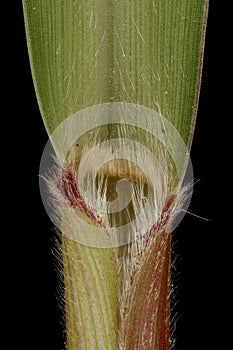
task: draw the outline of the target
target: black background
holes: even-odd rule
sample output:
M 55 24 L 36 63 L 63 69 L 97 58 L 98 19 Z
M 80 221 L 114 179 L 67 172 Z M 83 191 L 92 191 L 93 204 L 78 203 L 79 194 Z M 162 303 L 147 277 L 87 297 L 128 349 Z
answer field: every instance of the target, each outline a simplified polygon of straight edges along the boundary
M 4 167 L 3 175 L 9 184 L 7 212 L 13 214 L 3 219 L 7 224 L 6 234 L 10 239 L 7 248 L 7 257 L 4 264 L 7 268 L 6 281 L 4 285 L 11 296 L 9 304 L 7 328 L 13 336 L 7 338 L 11 341 L 17 340 L 18 348 L 31 349 L 59 350 L 64 349 L 59 313 L 55 296 L 57 286 L 51 250 L 52 244 L 52 225 L 44 210 L 40 197 L 38 183 L 39 163 L 47 138 L 38 108 L 31 76 L 26 43 L 21 2 L 17 0 L 9 11 L 6 21 L 7 45 L 7 59 L 6 66 L 7 80 L 6 91 L 9 99 L 7 109 L 7 127 L 2 129 L 3 134 L 10 135 L 6 152 L 10 165 Z M 216 1 L 211 0 L 207 30 L 202 85 L 197 120 L 191 154 L 195 178 L 197 182 L 189 211 L 211 220 L 205 221 L 187 214 L 176 232 L 177 249 L 176 253 L 180 256 L 178 267 L 180 274 L 179 310 L 181 315 L 176 334 L 177 340 L 175 350 L 192 349 L 211 349 L 220 336 L 219 328 L 222 323 L 220 315 L 222 300 L 219 293 L 220 287 L 226 283 L 220 266 L 221 252 L 224 248 L 225 240 L 219 239 L 220 226 L 219 211 L 219 199 L 221 188 L 219 184 L 219 160 L 221 160 L 219 146 L 222 131 L 219 125 L 221 120 L 219 99 L 220 63 L 221 38 L 219 33 L 220 11 Z M 220 341 L 225 341 L 222 335 Z

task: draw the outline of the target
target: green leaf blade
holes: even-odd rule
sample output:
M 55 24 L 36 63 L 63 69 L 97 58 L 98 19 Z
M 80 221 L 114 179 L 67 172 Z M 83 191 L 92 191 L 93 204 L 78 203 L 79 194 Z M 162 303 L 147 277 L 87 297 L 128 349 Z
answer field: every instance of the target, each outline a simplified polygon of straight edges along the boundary
M 89 0 L 85 1 L 50 1 L 24 0 L 24 8 L 31 63 L 37 95 L 42 115 L 49 133 L 53 132 L 56 127 L 65 119 L 79 110 L 99 103 L 124 101 L 141 104 L 161 112 L 163 116 L 170 120 L 180 133 L 187 145 L 190 143 L 197 107 L 200 79 L 208 1 L 202 0 L 177 1 L 173 0 L 167 1 L 159 0 L 155 1 L 147 0 L 140 2 L 134 0 L 123 2 Z

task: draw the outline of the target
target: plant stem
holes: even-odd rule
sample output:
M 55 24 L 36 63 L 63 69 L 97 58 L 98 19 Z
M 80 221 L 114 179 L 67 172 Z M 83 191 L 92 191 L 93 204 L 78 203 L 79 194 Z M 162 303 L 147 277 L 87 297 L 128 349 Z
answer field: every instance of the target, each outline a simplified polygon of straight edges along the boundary
M 72 240 L 63 236 L 62 240 L 63 250 L 64 273 L 65 295 L 66 338 L 67 350 L 96 349 L 117 349 L 118 339 L 118 329 L 119 311 L 117 291 L 117 284 L 116 257 L 113 251 L 108 249 L 96 249 L 89 247 L 81 246 Z

